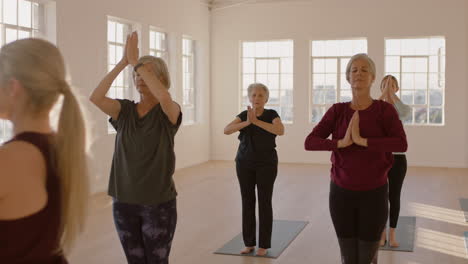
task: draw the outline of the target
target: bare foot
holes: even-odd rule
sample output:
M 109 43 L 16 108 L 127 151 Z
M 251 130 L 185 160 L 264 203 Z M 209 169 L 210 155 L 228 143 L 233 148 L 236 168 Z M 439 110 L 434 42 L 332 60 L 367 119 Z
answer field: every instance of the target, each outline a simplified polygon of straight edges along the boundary
M 244 254 L 248 254 L 254 251 L 255 247 L 246 247 L 239 253 Z
M 267 253 L 267 249 L 261 248 L 259 248 L 256 253 L 257 256 L 265 256 Z
M 384 229 L 381 235 L 380 244 L 381 248 L 383 246 L 385 246 L 386 242 L 386 229 Z
M 397 248 L 395 247 L 399 247 L 400 244 L 396 241 L 396 235 L 395 228 L 390 228 L 389 237 L 389 243 L 390 247 Z

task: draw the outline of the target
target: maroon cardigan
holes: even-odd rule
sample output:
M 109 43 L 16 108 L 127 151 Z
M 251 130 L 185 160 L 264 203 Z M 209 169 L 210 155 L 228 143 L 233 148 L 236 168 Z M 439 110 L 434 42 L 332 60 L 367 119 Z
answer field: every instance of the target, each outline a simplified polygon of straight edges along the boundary
M 323 150 L 332 151 L 331 160 L 332 164 L 331 173 L 331 177 L 334 183 L 343 188 L 351 190 L 361 191 L 375 189 L 387 183 L 387 174 L 393 163 L 393 157 L 392 152 L 405 152 L 407 149 L 407 141 L 403 126 L 394 107 L 385 101 L 375 100 L 367 109 L 359 111 L 360 122 L 359 124 L 361 137 L 367 138 L 368 147 L 363 147 L 353 144 L 345 148 L 337 149 L 337 142 L 344 137 L 349 123 L 355 111 L 350 106 L 350 102 L 334 104 L 326 113 L 321 120 L 307 137 L 305 141 L 305 150 Z M 333 139 L 327 139 L 331 133 Z

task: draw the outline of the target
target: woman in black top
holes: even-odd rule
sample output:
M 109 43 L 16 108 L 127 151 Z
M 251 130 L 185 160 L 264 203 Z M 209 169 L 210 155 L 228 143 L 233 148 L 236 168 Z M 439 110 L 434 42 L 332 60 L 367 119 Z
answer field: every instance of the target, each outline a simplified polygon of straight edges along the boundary
M 267 249 L 271 247 L 271 238 L 273 218 L 272 201 L 273 186 L 277 175 L 278 158 L 277 157 L 275 140 L 276 136 L 284 134 L 284 127 L 279 116 L 275 110 L 264 108 L 269 96 L 269 91 L 267 87 L 260 83 L 253 83 L 248 88 L 248 94 L 249 100 L 252 106 L 248 106 L 248 110 L 242 112 L 230 123 L 225 127 L 224 132 L 227 135 L 240 131 L 239 138 L 240 142 L 236 158 L 236 169 L 241 191 L 242 201 L 242 226 L 244 243 L 246 247 L 240 252 L 244 254 L 252 253 L 256 245 L 255 188 L 257 184 L 259 205 L 259 248 L 256 255 L 263 256 L 267 255 Z
M 138 57 L 138 36 L 135 32 L 128 36 L 124 54 L 121 60 L 104 78 L 90 96 L 90 100 L 104 112 L 111 117 L 110 122 L 117 131 L 114 154 L 109 182 L 109 195 L 113 197 L 113 211 L 114 221 L 128 264 L 141 263 L 148 263 L 167 264 L 169 257 L 177 223 L 176 188 L 172 177 L 175 167 L 174 139 L 182 120 L 182 114 L 179 106 L 172 98 L 168 90 L 170 86 L 170 77 L 166 64 L 162 59 L 151 56 Z M 118 100 L 107 97 L 107 93 L 113 81 L 128 65 L 132 65 L 134 72 L 134 82 L 141 99 L 138 103 L 128 100 Z

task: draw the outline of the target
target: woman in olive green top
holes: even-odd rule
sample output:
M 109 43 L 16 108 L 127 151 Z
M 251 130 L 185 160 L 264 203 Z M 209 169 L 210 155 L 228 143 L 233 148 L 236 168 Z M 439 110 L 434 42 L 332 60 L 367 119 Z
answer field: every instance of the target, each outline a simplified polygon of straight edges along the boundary
M 169 74 L 166 65 L 162 59 L 151 56 L 144 56 L 138 59 L 138 36 L 135 32 L 128 36 L 124 56 L 114 69 L 107 74 L 91 95 L 90 100 L 104 112 L 111 117 L 109 121 L 117 131 L 109 185 L 109 195 L 113 197 L 113 209 L 115 225 L 127 258 L 128 263 L 168 263 L 168 259 L 177 221 L 176 198 L 177 193 L 172 177 L 175 167 L 174 137 L 182 121 L 182 115 L 179 105 L 173 101 L 169 92 L 170 82 Z M 128 100 L 115 100 L 106 96 L 112 83 L 118 75 L 129 64 L 134 67 L 134 80 L 141 98 L 138 103 Z

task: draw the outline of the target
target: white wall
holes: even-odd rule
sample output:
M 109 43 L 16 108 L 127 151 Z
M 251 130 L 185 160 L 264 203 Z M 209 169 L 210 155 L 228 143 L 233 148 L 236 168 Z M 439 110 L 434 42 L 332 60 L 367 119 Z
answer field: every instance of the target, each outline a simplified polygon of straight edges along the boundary
M 286 125 L 286 135 L 277 139 L 280 162 L 329 163 L 330 152 L 305 152 L 303 145 L 304 139 L 314 126 L 309 123 L 309 76 L 310 66 L 309 41 L 315 39 L 334 39 L 360 37 L 368 37 L 368 52 L 377 64 L 377 78 L 382 78 L 384 67 L 384 37 L 435 36 L 442 35 L 446 37 L 447 56 L 445 126 L 441 127 L 428 127 L 406 126 L 409 144 L 408 159 L 410 165 L 450 167 L 468 167 L 468 152 L 467 148 L 468 120 L 465 115 L 467 111 L 468 88 L 466 74 L 468 69 L 467 52 L 468 42 L 467 3 L 463 0 L 403 0 L 385 1 L 363 0 L 349 1 L 331 0 L 325 1 L 311 0 L 309 1 L 286 1 L 275 3 L 246 4 L 228 8 L 220 9 L 212 11 L 211 59 L 212 65 L 212 143 L 211 147 L 212 159 L 232 160 L 236 153 L 238 142 L 235 135 L 225 136 L 222 131 L 224 126 L 234 118 L 239 108 L 239 90 L 240 40 L 253 40 L 294 39 L 294 125 Z M 377 86 L 373 86 L 373 97 L 378 95 Z
M 141 0 L 137 1 L 117 0 L 57 0 L 57 43 L 65 58 L 72 80 L 72 84 L 76 87 L 79 94 L 83 96 L 84 105 L 89 114 L 89 124 L 92 129 L 92 134 L 90 155 L 91 163 L 92 187 L 93 192 L 106 190 L 114 146 L 115 136 L 107 134 L 107 123 L 106 116 L 87 101 L 87 97 L 107 72 L 107 15 L 126 19 L 141 24 L 142 30 L 140 37 L 143 49 L 148 48 L 148 26 L 152 25 L 163 29 L 169 33 L 170 70 L 177 102 L 181 103 L 182 93 L 182 68 L 181 63 L 182 35 L 189 35 L 197 41 L 197 86 L 199 90 L 201 120 L 199 124 L 191 126 L 182 126 L 176 137 L 176 167 L 180 168 L 210 160 L 209 138 L 210 134 L 209 104 L 210 92 L 210 74 L 208 65 L 210 61 L 210 14 L 208 8 L 197 0 Z

